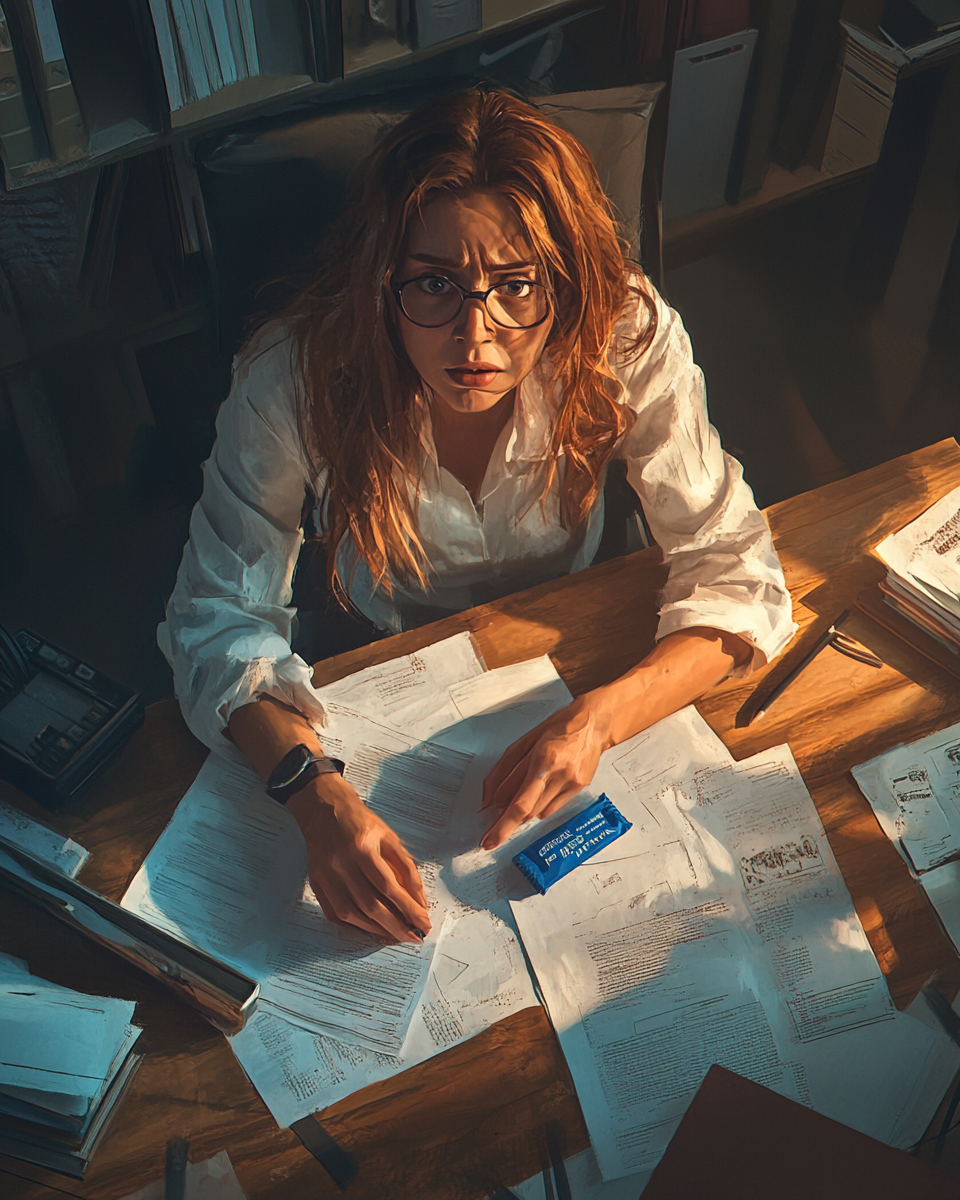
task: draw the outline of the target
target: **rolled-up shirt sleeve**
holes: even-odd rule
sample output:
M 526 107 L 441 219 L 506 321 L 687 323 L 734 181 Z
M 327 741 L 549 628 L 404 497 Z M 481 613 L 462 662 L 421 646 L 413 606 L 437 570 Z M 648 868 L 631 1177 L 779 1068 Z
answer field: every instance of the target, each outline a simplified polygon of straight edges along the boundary
M 290 606 L 293 572 L 302 541 L 301 518 L 308 475 L 297 424 L 289 339 L 262 335 L 234 366 L 233 384 L 217 418 L 217 438 L 209 460 L 205 463 L 202 495 L 192 514 L 189 539 L 157 639 L 174 672 L 175 689 L 185 718 L 193 733 L 208 746 L 223 751 L 230 745 L 223 731 L 233 711 L 262 694 L 272 695 L 298 709 L 317 726 L 323 723 L 323 709 L 312 683 L 312 670 L 289 646 L 295 610 Z
M 658 297 L 658 327 L 653 343 L 639 358 L 616 371 L 624 387 L 624 399 L 637 416 L 619 451 L 626 464 L 627 477 L 639 497 L 652 535 L 661 547 L 669 572 L 662 599 L 657 639 L 682 628 L 711 627 L 738 635 L 754 649 L 751 658 L 733 673 L 744 676 L 781 652 L 796 633 L 789 596 L 768 527 L 736 460 L 723 451 L 718 433 L 708 421 L 703 374 L 694 363 L 689 339 L 678 315 Z

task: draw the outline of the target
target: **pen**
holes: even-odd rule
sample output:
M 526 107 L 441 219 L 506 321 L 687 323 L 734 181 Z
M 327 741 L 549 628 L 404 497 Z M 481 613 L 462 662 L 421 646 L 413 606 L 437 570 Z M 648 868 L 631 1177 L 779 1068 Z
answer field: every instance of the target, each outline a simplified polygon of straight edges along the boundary
M 174 1137 L 169 1140 L 167 1146 L 165 1173 L 164 1200 L 184 1200 L 186 1188 L 186 1175 L 189 1146 L 188 1142 L 182 1137 Z
M 763 717 L 768 709 L 784 692 L 825 647 L 843 636 L 838 634 L 838 628 L 848 616 L 850 610 L 846 609 L 817 640 L 805 656 L 780 682 L 764 700 L 763 704 L 747 723 L 749 725 Z M 836 645 L 841 652 L 849 654 L 849 650 L 844 646 Z M 858 654 L 850 656 L 865 662 L 869 661 Z M 875 664 L 871 662 L 870 665 L 882 665 L 877 659 Z

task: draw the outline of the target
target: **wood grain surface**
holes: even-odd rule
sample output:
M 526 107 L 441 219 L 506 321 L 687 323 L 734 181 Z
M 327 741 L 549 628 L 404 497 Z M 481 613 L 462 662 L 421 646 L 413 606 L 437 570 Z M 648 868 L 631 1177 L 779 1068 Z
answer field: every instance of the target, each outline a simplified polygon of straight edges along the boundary
M 935 968 L 960 986 L 958 958 L 849 775 L 850 767 L 904 740 L 912 740 L 960 719 L 960 684 L 861 613 L 853 613 L 844 628 L 884 659 L 879 671 L 826 649 L 758 723 L 738 727 L 737 717 L 755 690 L 781 678 L 819 632 L 884 572 L 870 548 L 960 483 L 960 448 L 952 439 L 774 506 L 766 512 L 795 602 L 799 634 L 782 658 L 745 680 L 729 680 L 699 702 L 703 714 L 738 759 L 788 741 L 817 805 L 854 901 L 898 1004 L 906 1005 Z M 250 1200 L 339 1196 L 340 1191 L 291 1130 L 279 1130 L 233 1057 L 225 1040 L 173 995 L 45 915 L 2 892 L 0 949 L 27 958 L 32 970 L 62 984 L 137 999 L 146 1059 L 109 1137 L 81 1182 L 0 1156 L 0 1192 L 23 1199 L 66 1195 L 113 1200 L 162 1176 L 167 1138 L 185 1135 L 195 1162 L 226 1148 Z M 588 1145 L 585 1127 L 562 1055 L 542 1010 L 534 1007 L 395 1078 L 369 1086 L 315 1118 L 358 1165 L 347 1193 L 360 1198 L 476 1200 L 541 1170 L 547 1124 L 563 1127 L 569 1154 Z M 574 694 L 616 677 L 639 660 L 654 642 L 658 591 L 666 575 L 658 549 L 607 563 L 316 665 L 318 685 L 463 630 L 471 630 L 489 668 L 548 652 Z M 81 879 L 118 900 L 200 766 L 205 752 L 187 732 L 173 700 L 150 706 L 145 725 L 92 791 L 53 817 L 6 784 L 0 794 L 74 837 L 92 852 Z

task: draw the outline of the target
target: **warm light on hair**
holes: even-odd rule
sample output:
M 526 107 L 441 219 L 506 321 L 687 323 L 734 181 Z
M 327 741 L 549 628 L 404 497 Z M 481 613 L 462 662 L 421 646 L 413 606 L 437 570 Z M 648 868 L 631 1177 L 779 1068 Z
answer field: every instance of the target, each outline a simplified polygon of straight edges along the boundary
M 323 244 L 318 270 L 278 317 L 293 331 L 305 388 L 300 407 L 301 430 L 317 471 L 326 478 L 321 507 L 330 586 L 342 600 L 345 589 L 336 572 L 336 549 L 348 532 L 377 584 L 390 590 L 391 578 L 428 587 L 429 566 L 419 538 L 416 514 L 426 400 L 420 380 L 404 351 L 390 285 L 410 220 L 439 191 L 494 190 L 512 202 L 554 300 L 554 320 L 544 353 L 551 370 L 544 387 L 555 386 L 561 399 L 554 418 L 543 495 L 548 493 L 562 455 L 561 518 L 566 528 L 575 528 L 589 511 L 600 488 L 606 463 L 630 419 L 610 363 L 611 356 L 634 357 L 648 348 L 657 327 L 653 296 L 636 264 L 628 263 L 590 156 L 575 139 L 552 124 L 537 109 L 507 93 L 477 88 L 423 106 L 389 129 L 360 170 L 344 215 Z M 638 298 L 648 314 L 639 337 L 615 346 L 614 326 Z

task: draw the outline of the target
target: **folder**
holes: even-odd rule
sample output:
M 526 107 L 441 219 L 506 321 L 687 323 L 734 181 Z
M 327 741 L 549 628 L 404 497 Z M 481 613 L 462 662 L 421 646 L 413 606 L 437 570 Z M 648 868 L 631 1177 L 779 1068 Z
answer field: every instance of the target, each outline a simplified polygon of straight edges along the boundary
M 8 171 L 16 173 L 32 163 L 39 157 L 31 124 L 24 99 L 23 88 L 6 17 L 0 6 L 0 151 Z
M 757 31 L 751 29 L 718 40 L 676 51 L 671 89 L 663 188 L 663 219 L 674 219 L 724 204 L 732 153 Z
M 59 29 L 51 0 L 21 0 L 24 36 L 49 140 L 54 158 L 59 161 L 83 159 L 88 149 L 87 133 L 61 42 Z
M 643 1192 L 643 1200 L 676 1200 L 680 1197 L 709 1197 L 713 1200 L 741 1200 L 750 1194 L 774 1196 L 779 1200 L 849 1200 L 853 1197 L 868 1197 L 875 1200 L 951 1200 L 958 1194 L 956 1178 L 715 1064 L 710 1070 Z

